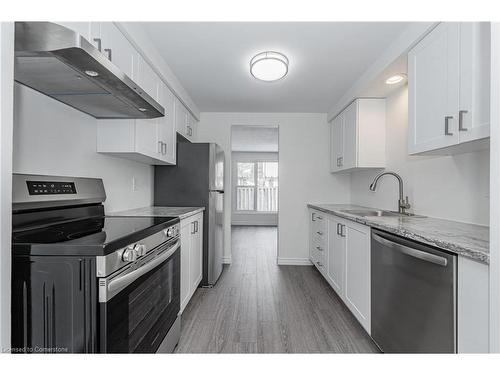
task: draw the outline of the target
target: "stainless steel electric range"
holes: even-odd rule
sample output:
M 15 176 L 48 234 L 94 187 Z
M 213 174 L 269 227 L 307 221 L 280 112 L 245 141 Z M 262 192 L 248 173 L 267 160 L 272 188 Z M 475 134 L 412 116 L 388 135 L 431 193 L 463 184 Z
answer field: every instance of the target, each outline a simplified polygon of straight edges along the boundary
M 37 352 L 136 353 L 172 352 L 177 343 L 180 333 L 180 260 L 179 219 L 171 217 L 156 218 L 134 217 L 106 217 L 102 203 L 106 198 L 102 179 L 14 174 L 13 179 L 12 352 Z

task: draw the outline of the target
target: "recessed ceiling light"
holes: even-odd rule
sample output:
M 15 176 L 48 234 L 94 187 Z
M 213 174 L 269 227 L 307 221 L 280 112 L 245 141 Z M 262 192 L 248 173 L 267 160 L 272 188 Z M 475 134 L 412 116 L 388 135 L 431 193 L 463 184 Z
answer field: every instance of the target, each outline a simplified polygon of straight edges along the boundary
M 284 77 L 288 71 L 289 60 L 286 56 L 280 53 L 271 51 L 267 51 L 258 54 L 251 59 L 250 64 L 250 73 L 257 79 L 269 82 L 278 80 Z
M 392 76 L 387 79 L 386 79 L 385 83 L 389 85 L 393 85 L 401 82 L 405 80 L 407 76 L 403 73 L 399 73 Z
M 148 109 L 140 107 L 139 107 L 138 110 L 142 112 L 144 112 Z
M 87 70 L 86 69 L 85 74 L 91 77 L 96 77 L 100 74 L 98 72 L 91 70 Z

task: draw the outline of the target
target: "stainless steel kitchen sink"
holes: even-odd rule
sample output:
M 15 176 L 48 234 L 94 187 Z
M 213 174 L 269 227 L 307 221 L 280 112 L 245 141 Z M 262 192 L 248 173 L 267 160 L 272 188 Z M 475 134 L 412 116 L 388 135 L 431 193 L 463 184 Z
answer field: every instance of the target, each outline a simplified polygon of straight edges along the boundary
M 422 217 L 422 216 L 409 213 L 402 214 L 397 212 L 383 210 L 355 209 L 347 209 L 339 211 L 346 213 L 353 215 L 365 217 L 406 217 Z

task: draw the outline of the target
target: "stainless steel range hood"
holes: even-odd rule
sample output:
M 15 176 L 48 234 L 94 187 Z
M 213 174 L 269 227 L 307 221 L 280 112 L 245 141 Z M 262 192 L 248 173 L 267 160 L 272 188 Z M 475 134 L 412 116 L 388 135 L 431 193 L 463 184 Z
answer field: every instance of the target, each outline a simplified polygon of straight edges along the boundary
M 15 80 L 57 100 L 99 119 L 136 119 L 154 118 L 164 116 L 164 108 L 151 97 L 110 61 L 102 53 L 83 37 L 72 30 L 57 24 L 46 22 L 15 22 Z

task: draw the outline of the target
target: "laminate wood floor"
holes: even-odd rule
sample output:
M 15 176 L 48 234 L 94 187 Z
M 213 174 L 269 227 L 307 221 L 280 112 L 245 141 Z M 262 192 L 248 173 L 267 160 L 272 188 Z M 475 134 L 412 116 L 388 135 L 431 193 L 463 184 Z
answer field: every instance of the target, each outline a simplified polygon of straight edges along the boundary
M 176 353 L 373 353 L 379 351 L 370 338 L 316 269 L 311 266 L 280 266 L 276 265 L 277 227 L 241 227 L 232 228 L 232 264 L 226 266 L 215 288 L 197 290 L 182 315 L 182 325 L 180 341 L 176 349 Z

